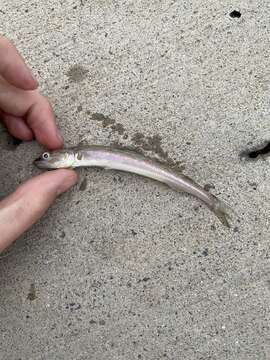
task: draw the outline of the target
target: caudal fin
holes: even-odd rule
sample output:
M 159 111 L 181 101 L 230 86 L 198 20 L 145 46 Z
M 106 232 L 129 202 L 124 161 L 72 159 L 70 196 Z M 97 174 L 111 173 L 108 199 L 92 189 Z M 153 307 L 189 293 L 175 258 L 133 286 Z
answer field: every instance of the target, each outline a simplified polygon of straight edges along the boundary
M 214 197 L 214 202 L 212 206 L 211 205 L 211 209 L 215 214 L 221 222 L 224 225 L 229 228 L 231 227 L 229 221 L 229 219 L 232 219 L 232 215 L 234 212 L 232 208 L 224 202 L 219 199 L 216 197 Z

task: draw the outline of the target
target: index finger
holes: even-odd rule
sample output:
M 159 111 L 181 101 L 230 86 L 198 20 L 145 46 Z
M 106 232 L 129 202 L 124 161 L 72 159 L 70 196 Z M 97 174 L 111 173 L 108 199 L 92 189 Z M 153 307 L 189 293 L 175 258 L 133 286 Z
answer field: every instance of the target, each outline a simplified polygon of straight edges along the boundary
M 11 84 L 19 88 L 26 90 L 33 90 L 37 88 L 38 84 L 34 78 L 30 70 L 26 65 L 24 61 L 13 44 L 3 36 L 0 36 L 0 75 L 4 78 Z
M 60 148 L 63 144 L 63 140 L 57 128 L 53 111 L 49 101 L 36 90 L 32 91 L 25 91 L 17 88 L 7 83 L 0 82 L 0 108 L 4 114 L 4 122 L 11 132 L 18 133 L 18 121 L 23 121 L 34 134 L 37 141 L 41 144 L 51 149 L 55 149 Z

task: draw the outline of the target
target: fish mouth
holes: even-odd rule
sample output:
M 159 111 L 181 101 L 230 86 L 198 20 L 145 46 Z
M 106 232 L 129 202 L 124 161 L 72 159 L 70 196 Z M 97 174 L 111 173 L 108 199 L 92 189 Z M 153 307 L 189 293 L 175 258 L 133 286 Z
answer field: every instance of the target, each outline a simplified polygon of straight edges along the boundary
M 45 168 L 45 164 L 44 163 L 41 159 L 37 158 L 38 159 L 35 159 L 33 163 L 36 167 L 40 169 L 44 169 Z
M 41 157 L 37 157 L 39 158 L 35 159 L 33 163 L 37 168 L 42 169 L 53 169 L 47 161 L 43 161 L 45 160 Z

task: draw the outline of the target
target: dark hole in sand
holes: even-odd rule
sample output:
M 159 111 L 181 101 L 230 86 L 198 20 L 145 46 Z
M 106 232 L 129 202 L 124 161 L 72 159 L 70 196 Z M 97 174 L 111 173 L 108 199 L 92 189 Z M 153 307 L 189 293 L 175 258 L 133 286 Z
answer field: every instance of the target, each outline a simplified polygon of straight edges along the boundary
M 241 13 L 239 11 L 235 10 L 234 10 L 228 15 L 232 18 L 240 18 L 241 17 Z
M 252 159 L 255 159 L 261 155 L 265 155 L 269 153 L 270 153 L 270 142 L 268 143 L 262 148 L 255 150 L 252 151 L 248 153 L 248 157 Z

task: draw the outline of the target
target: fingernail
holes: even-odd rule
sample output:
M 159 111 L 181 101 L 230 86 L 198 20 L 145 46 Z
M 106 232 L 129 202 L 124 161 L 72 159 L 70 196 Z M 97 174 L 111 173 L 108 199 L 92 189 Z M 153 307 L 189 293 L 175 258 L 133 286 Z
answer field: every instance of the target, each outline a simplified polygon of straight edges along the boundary
M 39 84 L 37 80 L 34 76 L 31 70 L 27 67 L 28 77 L 34 84 L 35 82 L 36 88 L 40 85 Z
M 71 187 L 77 183 L 78 177 L 75 171 L 68 171 L 71 173 L 67 175 L 59 185 L 57 191 L 57 195 L 59 195 L 65 192 Z
M 64 142 L 64 140 L 61 134 L 59 133 L 61 132 L 57 129 L 56 135 L 58 139 L 61 143 L 62 145 Z

